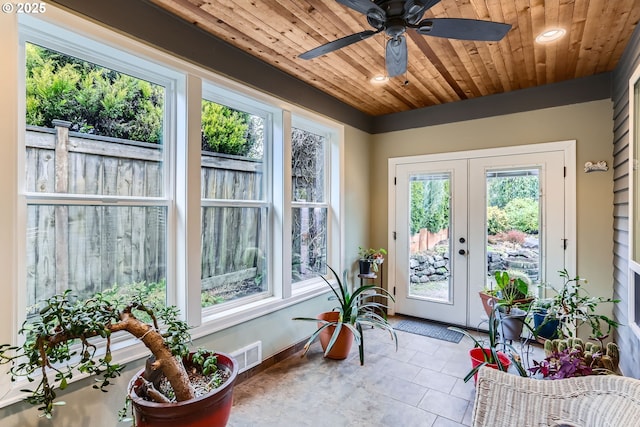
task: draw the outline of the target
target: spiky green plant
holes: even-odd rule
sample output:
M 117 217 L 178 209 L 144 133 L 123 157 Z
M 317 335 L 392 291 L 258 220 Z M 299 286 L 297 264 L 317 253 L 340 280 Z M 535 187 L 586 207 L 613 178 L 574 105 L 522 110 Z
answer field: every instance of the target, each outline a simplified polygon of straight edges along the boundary
M 321 332 L 334 325 L 334 331 L 325 351 L 325 356 L 330 352 L 338 337 L 342 328 L 346 327 L 351 330 L 359 349 L 360 364 L 364 365 L 364 343 L 362 326 L 365 325 L 385 330 L 389 333 L 397 351 L 398 345 L 397 336 L 392 326 L 387 322 L 385 310 L 388 306 L 375 300 L 380 299 L 390 299 L 394 301 L 393 297 L 386 289 L 373 285 L 363 285 L 353 289 L 353 285 L 349 287 L 347 271 L 344 271 L 342 282 L 339 276 L 331 267 L 327 265 L 335 277 L 337 286 L 333 286 L 325 277 L 321 276 L 333 293 L 328 300 L 338 301 L 338 305 L 332 310 L 340 313 L 337 322 L 305 317 L 296 317 L 292 320 L 302 320 L 320 323 L 318 329 L 311 335 L 304 348 L 302 356 L 306 354 L 313 342 L 319 337 Z
M 500 328 L 500 320 L 496 314 L 499 308 L 499 304 L 496 304 L 489 315 L 487 332 L 488 336 L 486 340 L 479 340 L 466 330 L 456 327 L 449 327 L 448 329 L 461 333 L 471 339 L 474 343 L 474 347 L 488 350 L 483 352 L 484 359 L 482 363 L 472 368 L 464 378 L 465 383 L 473 378 L 480 368 L 486 365 L 495 364 L 500 371 L 507 371 L 508 367 L 499 359 L 498 354 L 502 352 L 509 358 L 520 376 L 527 377 L 526 371 L 520 362 L 517 355 L 517 351 L 512 345 L 500 340 L 499 334 Z

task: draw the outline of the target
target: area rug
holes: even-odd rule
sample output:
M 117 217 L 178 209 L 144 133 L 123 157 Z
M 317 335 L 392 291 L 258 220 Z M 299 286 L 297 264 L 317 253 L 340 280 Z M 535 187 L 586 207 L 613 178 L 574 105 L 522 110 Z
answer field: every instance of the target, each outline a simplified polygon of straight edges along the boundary
M 429 320 L 417 319 L 405 319 L 393 325 L 394 329 L 441 340 L 454 343 L 459 343 L 464 335 L 455 331 L 449 330 L 447 325 L 428 321 Z

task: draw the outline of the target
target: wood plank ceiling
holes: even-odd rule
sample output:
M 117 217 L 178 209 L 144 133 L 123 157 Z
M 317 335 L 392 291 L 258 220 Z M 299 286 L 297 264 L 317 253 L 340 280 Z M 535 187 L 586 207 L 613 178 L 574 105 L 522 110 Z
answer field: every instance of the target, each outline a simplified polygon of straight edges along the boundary
M 371 84 L 372 76 L 385 74 L 384 57 L 385 34 L 381 33 L 337 51 L 309 60 L 298 59 L 298 55 L 325 43 L 350 34 L 370 29 L 365 16 L 332 0 L 150 0 L 155 4 L 212 34 L 360 110 L 374 116 L 403 111 L 593 75 L 614 69 L 640 18 L 640 0 L 442 0 L 426 12 L 424 18 L 468 18 L 510 23 L 513 27 L 501 42 L 471 42 L 423 36 L 414 31 L 407 32 L 409 62 L 406 75 L 393 78 L 382 84 Z M 536 44 L 535 37 L 546 29 L 563 27 L 568 33 L 556 43 Z

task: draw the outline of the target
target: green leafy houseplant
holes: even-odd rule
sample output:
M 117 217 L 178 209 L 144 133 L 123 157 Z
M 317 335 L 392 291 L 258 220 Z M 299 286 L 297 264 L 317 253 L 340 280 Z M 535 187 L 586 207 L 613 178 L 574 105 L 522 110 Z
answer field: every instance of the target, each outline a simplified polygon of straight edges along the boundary
M 360 261 L 364 261 L 369 262 L 374 272 L 378 272 L 378 267 L 384 260 L 385 255 L 387 255 L 387 251 L 383 248 L 376 249 L 374 248 L 368 248 L 366 249 L 360 246 L 358 250 Z
M 494 276 L 496 283 L 496 289 L 497 303 L 509 312 L 512 307 L 519 306 L 521 307 L 526 305 L 529 295 L 529 283 L 526 278 L 516 276 L 513 272 L 503 271 L 495 271 Z
M 312 321 L 320 324 L 317 330 L 311 335 L 304 348 L 302 356 L 307 353 L 311 345 L 320 335 L 326 329 L 331 327 L 335 328 L 325 352 L 325 356 L 330 352 L 343 328 L 348 328 L 352 332 L 359 349 L 360 364 L 364 365 L 364 342 L 362 326 L 366 325 L 388 331 L 398 350 L 397 334 L 386 318 L 386 305 L 375 300 L 388 299 L 394 300 L 392 295 L 386 289 L 373 285 L 363 285 L 354 289 L 348 283 L 347 271 L 344 270 L 342 282 L 338 275 L 331 267 L 327 266 L 336 278 L 337 286 L 333 286 L 324 276 L 320 276 L 330 288 L 333 294 L 328 299 L 339 303 L 333 310 L 339 313 L 337 321 L 318 320 L 318 318 L 296 317 L 292 320 Z
M 600 339 L 608 335 L 612 329 L 618 326 L 617 322 L 604 315 L 596 313 L 598 306 L 603 303 L 619 303 L 618 299 L 590 296 L 582 286 L 587 281 L 579 276 L 571 277 L 566 269 L 559 272 L 560 277 L 565 281 L 560 289 L 555 289 L 556 295 L 551 298 L 547 313 L 550 318 L 558 319 L 560 326 L 560 332 L 563 337 L 573 337 L 582 325 L 587 325 L 590 329 L 590 336 L 596 339 Z
M 500 321 L 496 314 L 499 306 L 495 305 L 490 313 L 487 325 L 487 340 L 479 340 L 468 331 L 457 327 L 449 327 L 449 329 L 461 333 L 471 339 L 474 344 L 474 348 L 482 349 L 483 361 L 471 369 L 464 378 L 465 383 L 475 376 L 480 368 L 486 365 L 495 365 L 498 370 L 507 371 L 509 365 L 504 363 L 499 356 L 504 353 L 515 367 L 519 375 L 525 377 L 528 375 L 519 360 L 517 351 L 512 345 L 500 340 L 499 334 L 500 328 Z
M 504 271 L 500 270 L 494 272 L 495 287 L 491 288 L 486 288 L 479 292 L 487 315 L 490 315 L 493 305 L 500 305 L 502 311 L 510 312 L 513 307 L 519 308 L 525 311 L 527 311 L 531 302 L 534 298 L 529 296 L 529 290 L 530 280 L 522 273 L 515 271 Z
M 192 385 L 182 360 L 190 354 L 187 344 L 191 341 L 188 324 L 179 319 L 179 310 L 175 307 L 155 306 L 144 302 L 141 296 L 132 295 L 130 302 L 108 298 L 101 294 L 85 300 L 78 299 L 69 290 L 43 301 L 36 319 L 25 321 L 19 333 L 25 336 L 24 344 L 17 346 L 6 344 L 0 345 L 0 364 L 9 364 L 12 382 L 24 377 L 36 386 L 24 391 L 28 393 L 25 399 L 31 404 L 38 405 L 44 416 L 51 418 L 55 406 L 65 403 L 56 401 L 57 390 L 64 390 L 77 372 L 101 377 L 93 387 L 102 391 L 120 374 L 125 366 L 112 362 L 111 345 L 112 334 L 121 331 L 125 331 L 137 338 L 152 352 L 153 358 L 148 364 L 148 375 L 155 377 L 141 379 L 145 386 L 136 390 L 137 395 L 147 400 L 164 403 L 172 401 L 184 402 L 207 393 L 230 377 L 227 368 L 218 370 L 216 354 L 199 350 L 191 356 L 193 368 L 203 375 L 209 377 L 209 384 L 202 389 L 196 389 Z M 161 377 L 160 371 L 170 384 L 170 396 L 163 395 L 157 384 Z M 105 339 L 104 355 L 99 350 L 94 337 Z M 126 410 L 121 412 L 121 418 L 126 417 Z

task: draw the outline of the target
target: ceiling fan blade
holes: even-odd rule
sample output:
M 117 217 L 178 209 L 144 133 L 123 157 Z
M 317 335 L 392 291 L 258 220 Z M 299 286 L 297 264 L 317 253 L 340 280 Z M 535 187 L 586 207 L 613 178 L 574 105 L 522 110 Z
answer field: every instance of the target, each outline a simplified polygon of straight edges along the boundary
M 404 19 L 410 24 L 414 24 L 418 22 L 422 17 L 426 11 L 432 7 L 440 2 L 442 0 L 407 0 L 405 4 L 405 10 Z
M 385 15 L 384 10 L 371 0 L 335 0 L 339 3 L 343 5 L 359 12 L 366 15 L 372 10 L 376 11 L 376 13 L 384 19 Z
M 489 21 L 459 18 L 434 18 L 432 19 L 424 19 L 414 26 L 417 32 L 423 35 L 464 40 L 487 41 L 500 41 L 508 32 L 512 26 L 508 24 Z
M 299 58 L 309 60 L 331 52 L 368 38 L 376 34 L 381 31 L 366 30 L 366 31 L 361 32 L 346 36 L 336 40 L 327 43 L 299 55 Z
M 407 69 L 407 45 L 405 36 L 401 36 L 396 38 L 388 40 L 386 46 L 386 68 L 388 77 L 393 77 L 404 74 Z
M 425 9 L 427 10 L 439 3 L 442 1 L 440 0 L 423 0 L 423 1 L 425 4 Z

